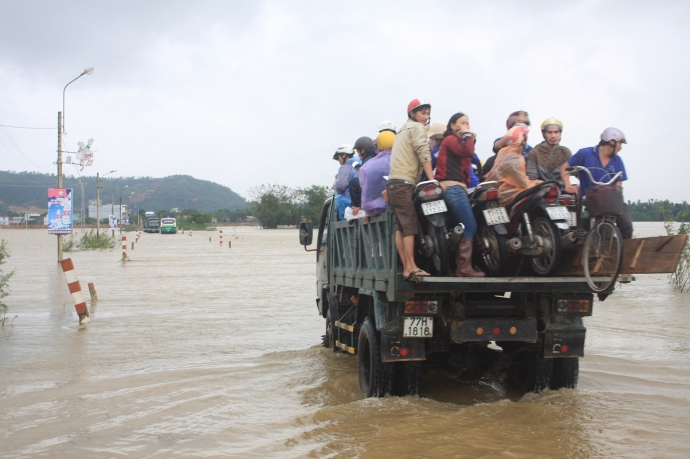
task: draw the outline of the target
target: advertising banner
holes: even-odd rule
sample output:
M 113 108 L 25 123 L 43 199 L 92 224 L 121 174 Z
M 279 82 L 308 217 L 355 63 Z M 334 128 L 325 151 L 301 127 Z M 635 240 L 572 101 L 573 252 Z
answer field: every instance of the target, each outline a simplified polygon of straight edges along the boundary
M 49 234 L 72 234 L 72 189 L 58 188 L 48 188 L 48 230 Z
M 117 227 L 117 216 L 115 215 L 109 215 L 109 227 L 113 229 L 116 229 Z

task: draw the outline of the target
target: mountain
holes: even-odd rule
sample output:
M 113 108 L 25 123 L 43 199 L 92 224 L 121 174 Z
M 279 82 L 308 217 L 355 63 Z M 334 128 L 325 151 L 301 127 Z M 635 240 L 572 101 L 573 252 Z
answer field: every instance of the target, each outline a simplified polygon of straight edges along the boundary
M 219 209 L 235 210 L 248 207 L 247 201 L 229 188 L 210 181 L 196 179 L 188 175 L 176 175 L 162 178 L 143 177 L 101 178 L 101 203 L 110 204 L 113 196 L 116 206 L 122 195 L 122 203 L 140 209 L 156 211 L 177 208 L 181 211 L 187 209 L 194 209 L 205 212 L 213 212 Z M 57 176 L 53 174 L 46 174 L 27 172 L 0 171 L 0 214 L 5 214 L 9 211 L 20 213 L 26 212 L 45 213 L 47 209 L 47 188 L 57 187 Z M 82 204 L 82 192 L 78 177 L 70 176 L 63 176 L 63 188 L 73 188 L 74 210 L 80 209 Z M 82 177 L 85 207 L 90 200 L 96 200 L 96 177 Z

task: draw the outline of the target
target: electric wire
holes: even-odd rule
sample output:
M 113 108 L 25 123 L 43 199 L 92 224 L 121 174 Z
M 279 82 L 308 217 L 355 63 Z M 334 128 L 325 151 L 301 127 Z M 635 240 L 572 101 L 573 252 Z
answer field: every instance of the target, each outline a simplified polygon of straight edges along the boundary
M 55 130 L 58 128 L 54 127 L 32 127 L 18 126 L 6 125 L 0 124 L 0 127 L 4 127 L 20 129 L 25 129 L 44 130 Z

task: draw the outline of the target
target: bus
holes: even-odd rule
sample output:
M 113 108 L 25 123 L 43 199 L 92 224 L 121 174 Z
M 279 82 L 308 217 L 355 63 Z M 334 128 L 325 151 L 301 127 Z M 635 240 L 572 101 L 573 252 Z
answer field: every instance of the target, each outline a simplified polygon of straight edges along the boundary
M 176 223 L 176 219 L 174 218 L 162 218 L 160 222 L 160 233 L 163 234 L 167 233 L 171 234 L 175 234 L 177 232 Z

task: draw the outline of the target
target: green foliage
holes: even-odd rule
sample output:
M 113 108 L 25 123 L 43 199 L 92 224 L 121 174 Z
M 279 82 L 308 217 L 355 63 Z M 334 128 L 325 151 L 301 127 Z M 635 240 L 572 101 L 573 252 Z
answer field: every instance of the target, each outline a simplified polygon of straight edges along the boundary
M 179 216 L 177 216 L 177 229 L 183 228 L 186 230 L 205 230 L 210 229 L 208 225 L 213 220 L 213 216 L 210 214 L 204 213 L 194 209 L 188 209 L 181 212 Z
M 124 186 L 128 184 L 127 193 L 134 192 L 132 198 L 125 200 L 123 195 L 123 204 L 127 204 L 130 208 L 136 206 L 140 211 L 144 209 L 154 211 L 173 208 L 194 208 L 204 212 L 212 212 L 220 208 L 226 208 L 232 210 L 247 208 L 247 201 L 229 188 L 209 181 L 199 180 L 187 175 L 176 175 L 163 178 L 141 177 L 129 177 L 119 178 L 108 176 L 101 179 L 101 202 L 108 205 L 114 195 L 115 205 L 119 204 L 120 192 Z M 0 194 L 4 206 L 10 206 L 47 208 L 47 189 L 56 187 L 57 175 L 26 172 L 17 173 L 8 171 L 0 171 Z M 96 200 L 96 177 L 83 177 L 85 200 Z M 66 175 L 63 178 L 63 187 L 75 189 L 73 199 L 81 199 L 81 191 L 77 177 Z M 11 216 L 10 212 L 1 212 Z
M 250 188 L 249 193 L 253 200 L 251 204 L 251 210 L 261 223 L 262 228 L 275 228 L 279 225 L 298 225 L 304 217 L 314 222 L 318 221 L 322 207 L 328 192 L 326 187 L 314 185 L 308 188 L 299 188 L 295 189 L 282 185 L 272 184 Z
M 71 252 L 91 250 L 100 250 L 113 249 L 117 241 L 108 235 L 108 229 L 102 230 L 100 235 L 96 235 L 96 231 L 92 228 L 90 231 L 84 234 L 81 238 L 77 240 L 73 237 L 66 240 L 63 246 L 63 251 L 67 252 Z
M 670 282 L 672 286 L 682 292 L 686 290 L 690 289 L 690 243 L 686 241 L 686 244 L 682 251 L 680 259 L 675 271 L 670 276 Z M 669 235 L 680 235 L 678 234 L 690 235 L 690 224 L 684 221 L 680 222 L 677 228 L 674 228 L 676 222 L 675 222 L 670 218 L 665 218 L 665 226 L 666 230 Z
M 681 203 L 673 203 L 667 200 L 662 201 L 650 199 L 646 202 L 637 201 L 628 203 L 630 208 L 632 219 L 634 221 L 664 221 L 667 217 L 675 221 L 690 221 L 690 204 L 684 201 Z
M 219 222 L 241 222 L 243 218 L 251 215 L 251 208 L 248 207 L 243 209 L 231 210 L 225 208 L 217 210 L 213 215 Z
M 2 317 L 1 321 L 4 329 L 5 317 L 8 308 L 2 300 L 10 294 L 9 284 L 9 280 L 14 273 L 14 271 L 4 274 L 2 270 L 0 270 L 0 312 L 2 312 Z M 6 240 L 0 240 L 0 265 L 4 264 L 6 260 L 10 255 L 6 247 Z

